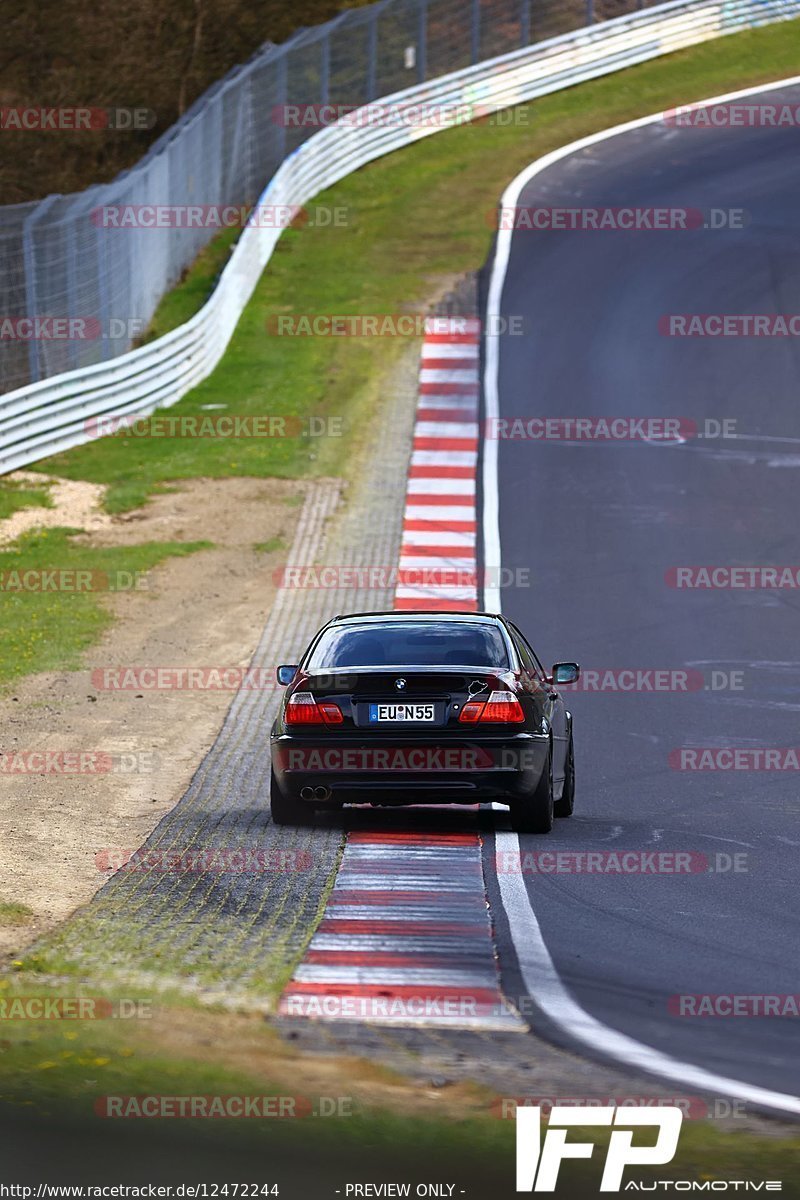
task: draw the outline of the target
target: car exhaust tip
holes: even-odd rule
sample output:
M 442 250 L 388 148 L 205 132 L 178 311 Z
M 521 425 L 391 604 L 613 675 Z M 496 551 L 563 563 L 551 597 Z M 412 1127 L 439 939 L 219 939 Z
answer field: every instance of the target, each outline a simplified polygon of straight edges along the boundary
M 315 799 L 315 789 L 308 787 L 303 787 L 300 792 L 300 798 L 305 801 L 309 801 Z
M 324 801 L 329 799 L 331 795 L 331 789 L 326 786 L 317 786 L 314 790 L 314 798 L 320 801 Z

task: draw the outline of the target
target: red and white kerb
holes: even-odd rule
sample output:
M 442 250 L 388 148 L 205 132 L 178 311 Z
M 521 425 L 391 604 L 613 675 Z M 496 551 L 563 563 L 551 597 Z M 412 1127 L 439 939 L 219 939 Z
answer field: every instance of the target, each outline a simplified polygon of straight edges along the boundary
M 478 447 L 478 414 L 480 321 L 472 318 L 436 318 L 427 322 L 421 361 L 418 407 L 407 490 L 398 581 L 394 605 L 395 609 L 478 610 L 476 555 L 476 482 Z M 419 569 L 427 570 L 429 578 L 419 582 Z

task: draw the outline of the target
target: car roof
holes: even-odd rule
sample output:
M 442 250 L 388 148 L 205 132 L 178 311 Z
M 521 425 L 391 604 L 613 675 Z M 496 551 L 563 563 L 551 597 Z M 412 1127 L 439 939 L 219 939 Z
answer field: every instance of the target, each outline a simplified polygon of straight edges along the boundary
M 377 624 L 413 622 L 451 622 L 467 624 L 503 624 L 502 619 L 499 614 L 469 611 L 434 611 L 421 609 L 422 610 L 390 610 L 337 615 L 328 624 Z

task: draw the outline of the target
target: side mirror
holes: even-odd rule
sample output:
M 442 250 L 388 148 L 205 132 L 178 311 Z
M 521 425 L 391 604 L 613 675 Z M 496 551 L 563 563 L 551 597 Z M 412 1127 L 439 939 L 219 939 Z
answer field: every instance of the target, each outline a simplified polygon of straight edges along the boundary
M 277 669 L 277 677 L 278 683 L 284 686 L 291 684 L 298 670 L 298 665 L 280 665 Z
M 577 663 L 567 662 L 555 664 L 552 669 L 552 679 L 554 684 L 559 684 L 564 685 L 576 683 L 580 675 L 580 668 Z

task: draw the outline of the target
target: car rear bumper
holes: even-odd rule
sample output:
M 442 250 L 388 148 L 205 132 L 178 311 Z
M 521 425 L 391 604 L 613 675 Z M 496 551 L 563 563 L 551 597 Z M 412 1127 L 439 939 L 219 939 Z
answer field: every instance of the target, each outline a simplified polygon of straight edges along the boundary
M 275 735 L 271 740 L 273 769 L 280 788 L 289 798 L 300 799 L 302 790 L 324 788 L 330 794 L 316 796 L 315 803 L 374 803 L 389 804 L 472 803 L 494 799 L 502 801 L 529 793 L 538 782 L 547 759 L 548 735 L 524 732 L 491 737 L 458 738 L 429 735 L 390 739 L 332 732 L 330 736 Z

